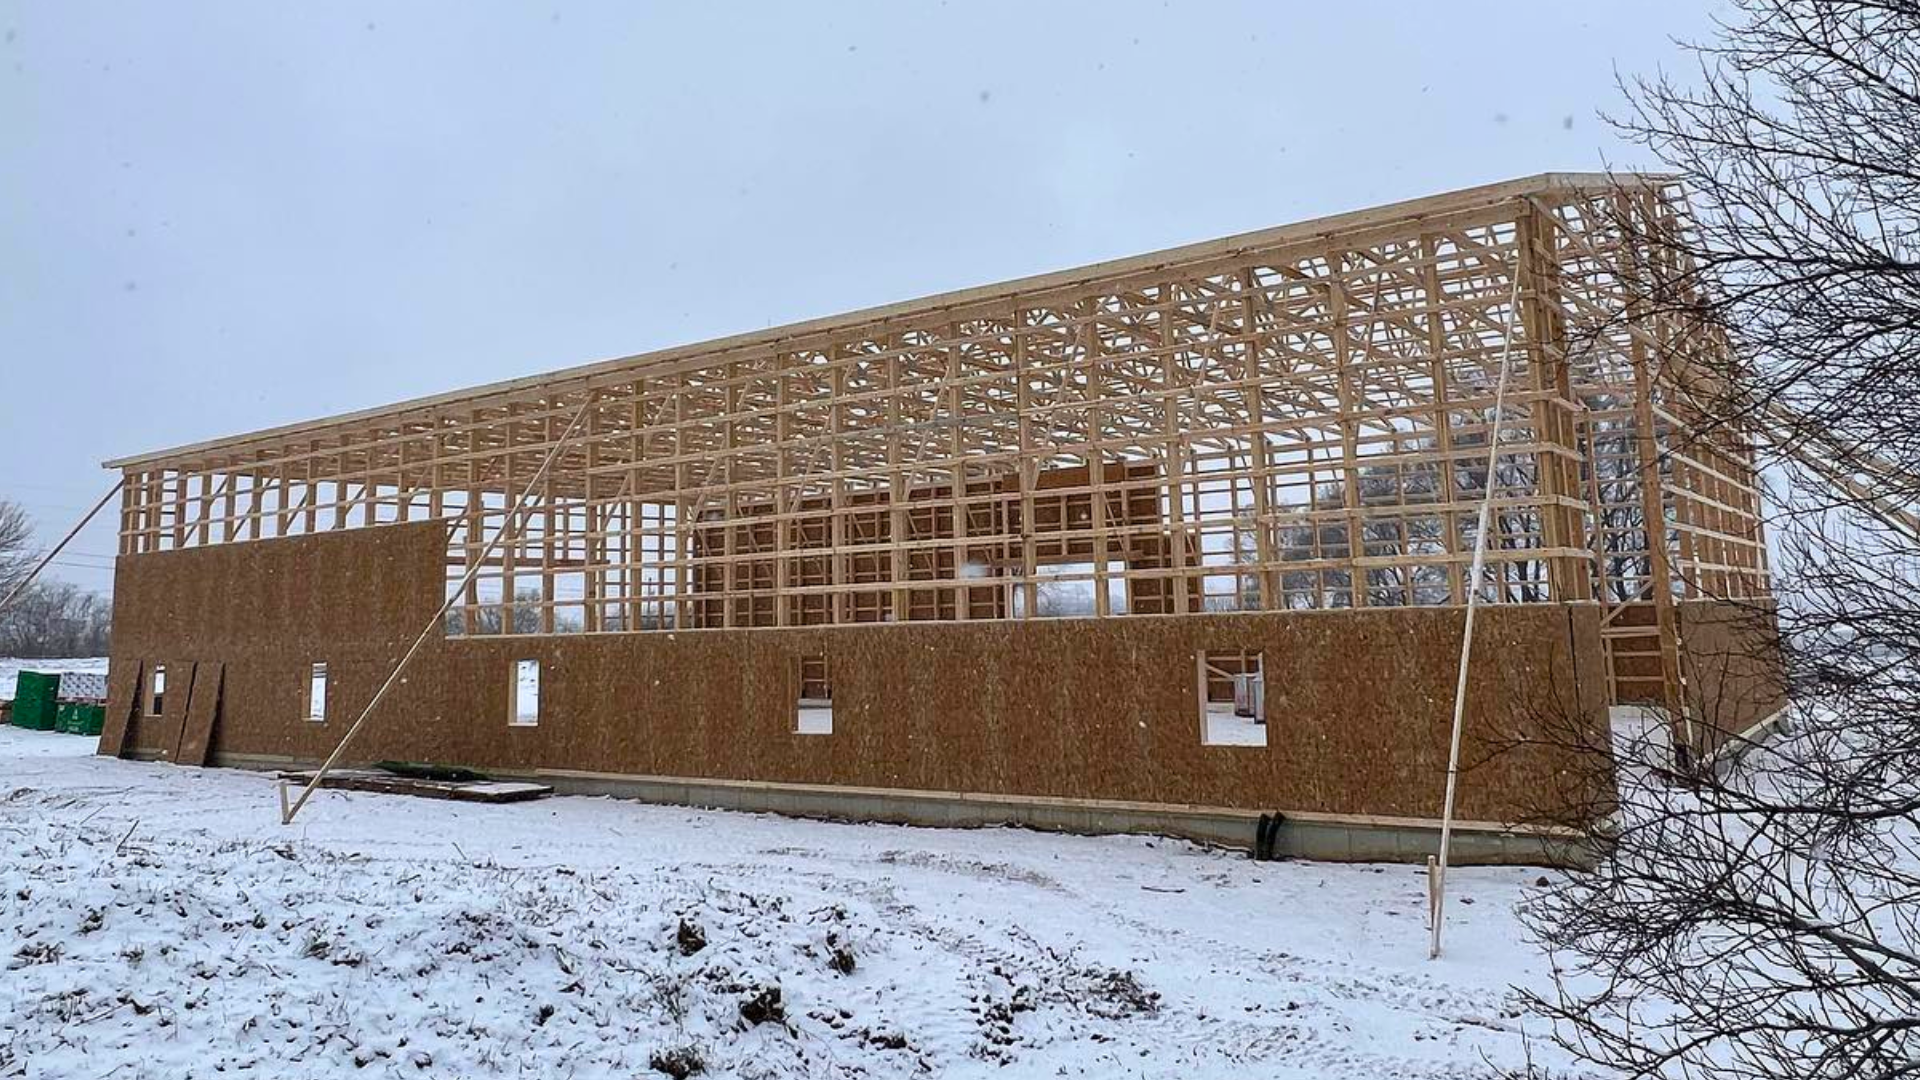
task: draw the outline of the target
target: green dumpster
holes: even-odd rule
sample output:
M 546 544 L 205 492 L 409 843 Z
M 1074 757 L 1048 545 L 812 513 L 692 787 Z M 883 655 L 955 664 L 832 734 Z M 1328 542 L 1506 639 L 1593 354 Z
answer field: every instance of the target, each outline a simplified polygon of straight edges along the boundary
M 104 726 L 105 709 L 103 705 L 93 704 L 83 704 L 76 706 L 77 712 L 75 734 L 92 737 L 99 737 L 102 733 Z
M 59 675 L 22 671 L 17 675 L 12 717 L 13 725 L 31 730 L 47 731 L 55 728 Z

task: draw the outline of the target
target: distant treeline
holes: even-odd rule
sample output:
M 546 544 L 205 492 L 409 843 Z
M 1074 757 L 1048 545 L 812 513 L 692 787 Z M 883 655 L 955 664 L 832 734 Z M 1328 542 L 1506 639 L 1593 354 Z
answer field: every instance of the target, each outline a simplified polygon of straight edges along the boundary
M 97 656 L 108 654 L 111 606 L 107 599 L 66 582 L 39 580 L 0 612 L 0 655 L 27 658 Z M 35 558 L 29 547 L 33 534 L 32 520 L 18 504 L 0 499 L 0 597 L 4 597 L 29 573 Z

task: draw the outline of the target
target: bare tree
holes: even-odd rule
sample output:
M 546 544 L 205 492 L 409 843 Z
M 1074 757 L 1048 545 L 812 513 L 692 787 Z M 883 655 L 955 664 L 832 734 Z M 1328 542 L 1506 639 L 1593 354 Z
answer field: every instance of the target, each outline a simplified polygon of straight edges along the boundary
M 111 605 L 97 595 L 67 583 L 41 581 L 20 593 L 0 615 L 0 655 L 23 657 L 71 657 L 104 655 L 107 651 Z M 33 562 L 30 550 L 33 533 L 32 519 L 18 504 L 0 499 L 0 596 L 10 593 L 30 572 Z
M 20 657 L 89 657 L 108 654 L 111 607 L 102 597 L 65 582 L 37 582 L 20 595 L 0 616 L 0 655 Z
M 1482 457 L 1467 454 L 1454 458 L 1447 480 L 1432 462 L 1409 466 L 1360 466 L 1358 509 L 1363 518 L 1370 507 L 1431 506 L 1432 514 L 1379 516 L 1361 522 L 1361 550 L 1349 548 L 1349 525 L 1339 518 L 1309 525 L 1284 526 L 1277 531 L 1277 550 L 1282 561 L 1298 562 L 1318 559 L 1413 555 L 1437 556 L 1449 550 L 1443 515 L 1452 505 L 1475 506 L 1486 494 L 1487 470 Z M 1451 600 L 1451 583 L 1444 565 L 1431 564 L 1408 567 L 1373 567 L 1365 570 L 1362 585 L 1367 606 L 1440 605 Z M 1283 570 L 1280 579 L 1287 608 L 1350 607 L 1352 575 L 1350 570 Z M 1544 563 L 1540 560 L 1518 559 L 1497 561 L 1486 570 L 1500 601 L 1532 602 L 1547 599 Z M 1494 514 L 1490 526 L 1489 549 L 1498 552 L 1523 549 L 1542 528 L 1536 512 L 1507 509 Z M 1533 463 L 1506 459 L 1494 468 L 1495 492 L 1531 489 L 1538 481 Z M 1314 503 L 1321 508 L 1344 506 L 1346 483 L 1338 479 L 1316 486 Z M 1472 515 L 1462 515 L 1454 545 L 1464 550 L 1475 541 L 1465 527 L 1473 523 Z M 1484 435 L 1461 434 L 1454 445 L 1462 450 L 1484 445 Z M 1251 538 L 1236 545 L 1236 550 L 1252 554 L 1258 546 Z M 1453 484 L 1453 500 L 1448 500 L 1444 484 Z
M 1910 0 L 1739 0 L 1715 40 L 1690 46 L 1700 65 L 1696 79 L 1635 81 L 1620 129 L 1656 152 L 1690 188 L 1698 229 L 1643 238 L 1664 250 L 1645 285 L 1657 304 L 1684 297 L 1696 325 L 1731 338 L 1741 365 L 1683 388 L 1722 432 L 1767 432 L 1785 500 L 1771 522 L 1776 538 L 1779 622 L 1794 698 L 1791 738 L 1682 777 L 1646 746 L 1625 753 L 1617 815 L 1591 838 L 1602 857 L 1592 873 L 1570 874 L 1528 908 L 1527 919 L 1556 957 L 1557 988 L 1534 1003 L 1555 1018 L 1560 1041 L 1590 1062 L 1642 1077 L 1888 1077 L 1920 1075 L 1920 590 L 1920 544 L 1884 507 L 1920 497 L 1920 4 Z
M 0 500 L 0 594 L 10 591 L 31 568 L 28 552 L 33 532 L 31 519 L 19 504 L 6 500 Z
M 474 615 L 471 632 L 467 628 L 466 610 L 458 606 L 449 609 L 444 620 L 447 634 L 458 636 L 470 633 L 477 636 L 503 634 L 535 634 L 541 632 L 541 592 L 535 588 L 515 589 L 513 604 L 492 603 L 480 606 Z M 583 628 L 577 616 L 560 615 L 555 617 L 554 632 L 564 633 L 577 632 Z
M 1439 515 L 1440 483 L 1438 470 L 1429 463 L 1403 470 L 1390 467 L 1363 466 L 1358 470 L 1359 504 L 1363 517 L 1366 507 L 1426 501 L 1435 503 L 1436 515 L 1424 518 L 1385 517 L 1362 521 L 1360 551 L 1351 548 L 1349 523 L 1341 519 L 1281 527 L 1277 534 L 1277 551 L 1283 562 L 1355 558 L 1374 555 L 1432 554 L 1444 550 L 1443 529 Z M 1392 606 L 1445 603 L 1450 595 L 1445 567 L 1418 566 L 1414 567 L 1376 567 L 1365 570 L 1362 584 L 1368 606 Z M 1352 570 L 1284 570 L 1280 580 L 1286 607 L 1349 607 L 1352 602 Z M 1315 487 L 1314 502 L 1322 508 L 1344 506 L 1346 483 L 1337 479 Z M 1244 549 L 1257 550 L 1250 542 Z

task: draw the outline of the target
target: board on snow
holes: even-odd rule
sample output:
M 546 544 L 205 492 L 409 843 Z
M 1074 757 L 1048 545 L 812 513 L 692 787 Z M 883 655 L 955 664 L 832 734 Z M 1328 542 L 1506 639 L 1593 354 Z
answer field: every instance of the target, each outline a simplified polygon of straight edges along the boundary
M 320 787 L 487 803 L 511 803 L 541 798 L 553 794 L 551 786 L 528 782 L 494 781 L 449 781 L 400 776 L 373 770 L 351 769 L 329 771 L 321 782 Z M 281 772 L 281 778 L 296 784 L 311 783 L 316 771 Z

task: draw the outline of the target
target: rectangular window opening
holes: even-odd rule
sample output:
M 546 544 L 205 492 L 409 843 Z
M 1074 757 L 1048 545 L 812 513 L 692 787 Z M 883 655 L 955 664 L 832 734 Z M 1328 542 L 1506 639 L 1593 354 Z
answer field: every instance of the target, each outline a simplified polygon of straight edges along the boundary
M 821 654 L 810 654 L 796 658 L 795 670 L 796 686 L 795 733 L 805 735 L 830 735 L 833 730 L 833 706 L 830 673 L 826 657 Z
M 1254 650 L 1221 649 L 1199 653 L 1197 659 L 1197 682 L 1203 745 L 1263 747 L 1268 745 L 1266 721 L 1264 667 L 1262 653 Z
M 147 690 L 145 716 L 160 716 L 162 713 L 166 679 L 165 664 L 154 664 L 151 669 Z
M 309 722 L 324 723 L 326 719 L 327 686 L 328 674 L 326 662 L 315 662 L 310 665 L 307 700 L 306 718 Z
M 514 702 L 510 723 L 519 726 L 532 726 L 538 724 L 540 716 L 540 662 L 535 659 L 524 659 L 516 662 L 515 669 Z

